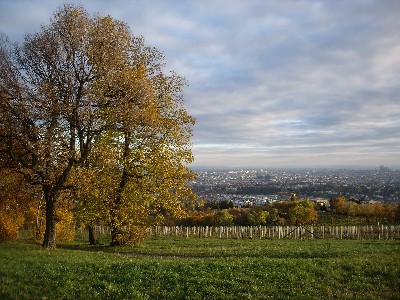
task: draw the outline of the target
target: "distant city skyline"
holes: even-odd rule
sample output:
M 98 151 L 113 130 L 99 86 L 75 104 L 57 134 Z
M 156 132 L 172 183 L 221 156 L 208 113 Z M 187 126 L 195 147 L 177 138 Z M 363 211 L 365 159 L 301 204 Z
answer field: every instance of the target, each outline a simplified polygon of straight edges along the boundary
M 385 166 L 376 170 L 336 170 L 326 169 L 320 170 L 312 169 L 304 170 L 292 169 L 254 170 L 204 170 L 198 172 L 198 176 L 192 185 L 197 193 L 212 201 L 219 201 L 228 199 L 242 201 L 251 197 L 261 205 L 266 195 L 269 200 L 273 199 L 270 195 L 281 196 L 280 200 L 290 200 L 293 193 L 302 198 L 323 198 L 327 200 L 340 195 L 363 201 L 371 201 L 398 202 L 400 198 L 400 192 L 398 188 L 400 181 L 400 171 L 390 171 Z
M 193 137 L 194 167 L 255 168 L 374 168 L 384 165 L 390 168 L 400 168 L 400 1 L 383 0 L 325 1 L 265 1 L 261 0 L 241 1 L 199 1 L 160 0 L 148 1 L 139 0 L 89 1 L 65 1 L 64 3 L 83 4 L 90 14 L 109 15 L 128 24 L 134 35 L 143 35 L 147 43 L 164 52 L 166 59 L 166 71 L 173 70 L 190 82 L 184 93 L 185 107 L 197 120 Z M 23 0 L 13 1 L 0 0 L 0 31 L 6 34 L 11 41 L 22 41 L 25 34 L 39 31 L 41 25 L 47 24 L 51 16 L 63 2 L 50 0 L 34 1 Z
M 339 165 L 331 166 L 319 166 L 321 167 L 315 166 L 293 167 L 289 166 L 283 167 L 229 167 L 213 165 L 214 166 L 192 166 L 192 169 L 196 172 L 211 171 L 209 172 L 218 171 L 216 172 L 223 171 L 247 171 L 245 170 L 254 171 L 283 171 L 288 170 L 292 171 L 301 170 L 305 171 L 310 170 L 310 171 L 315 170 L 337 170 L 360 171 L 369 171 L 390 172 L 394 171 L 396 172 L 400 171 L 400 167 L 392 166 L 383 166 L 387 169 L 383 170 L 379 168 L 382 166 L 350 166 L 352 165 L 344 166 L 337 166 Z

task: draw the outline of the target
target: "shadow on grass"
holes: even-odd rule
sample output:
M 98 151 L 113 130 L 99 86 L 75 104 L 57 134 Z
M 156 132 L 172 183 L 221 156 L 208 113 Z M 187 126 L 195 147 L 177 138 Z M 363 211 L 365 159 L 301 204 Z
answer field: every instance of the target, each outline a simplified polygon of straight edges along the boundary
M 72 250 L 86 251 L 93 252 L 118 252 L 114 250 L 116 248 L 109 245 L 102 244 L 94 245 L 78 243 L 74 244 L 70 243 L 61 243 L 57 244 L 57 249 Z
M 159 249 L 147 249 L 146 246 L 111 246 L 107 243 L 95 245 L 90 245 L 89 243 L 81 241 L 73 242 L 59 242 L 56 249 L 74 251 L 99 252 L 113 254 L 130 257 L 135 257 L 159 259 L 207 259 L 252 258 L 287 259 L 324 259 L 341 257 L 348 254 L 338 249 L 331 249 L 330 243 L 325 247 L 318 249 L 304 249 L 300 250 L 295 248 L 285 252 L 281 249 L 266 249 L 262 251 L 242 251 L 239 249 L 232 249 L 232 251 L 219 251 L 215 249 L 211 251 L 208 248 L 203 251 L 191 251 L 194 249 L 185 249 L 185 247 L 176 251 L 163 247 Z M 18 245 L 25 244 L 28 248 L 32 247 L 39 248 L 41 245 L 31 240 L 18 241 Z
M 208 251 L 200 252 L 187 250 L 185 251 L 179 250 L 173 253 L 173 250 L 159 249 L 146 249 L 146 247 L 138 246 L 111 246 L 107 244 L 91 245 L 87 243 L 79 242 L 66 242 L 57 244 L 58 249 L 77 251 L 100 252 L 135 257 L 169 259 L 207 259 L 230 258 L 260 258 L 283 259 L 323 259 L 340 257 L 344 254 L 340 251 L 332 251 L 329 246 L 323 249 L 305 250 L 298 251 L 300 250 L 284 251 L 279 250 L 268 251 L 242 252 L 234 251 Z

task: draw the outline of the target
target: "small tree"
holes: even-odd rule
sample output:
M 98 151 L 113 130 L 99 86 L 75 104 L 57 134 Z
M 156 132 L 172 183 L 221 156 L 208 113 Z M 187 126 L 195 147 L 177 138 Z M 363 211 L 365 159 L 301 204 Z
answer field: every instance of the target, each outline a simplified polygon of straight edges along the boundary
M 250 212 L 247 217 L 249 225 L 264 225 L 268 224 L 269 218 L 270 215 L 268 211 L 258 211 L 260 212 L 252 211 L 254 212 Z
M 333 198 L 330 201 L 330 208 L 335 211 L 339 213 L 343 213 L 345 209 L 346 201 L 345 197 L 341 196 Z
M 302 201 L 301 201 L 294 207 L 290 208 L 289 213 L 289 220 L 291 224 L 307 224 L 314 223 L 317 219 L 317 211 L 314 204 L 310 201 L 306 200 Z
M 211 225 L 218 226 L 229 226 L 233 225 L 233 216 L 227 211 L 229 210 L 221 210 L 219 211 L 218 211 L 212 216 L 211 221 Z

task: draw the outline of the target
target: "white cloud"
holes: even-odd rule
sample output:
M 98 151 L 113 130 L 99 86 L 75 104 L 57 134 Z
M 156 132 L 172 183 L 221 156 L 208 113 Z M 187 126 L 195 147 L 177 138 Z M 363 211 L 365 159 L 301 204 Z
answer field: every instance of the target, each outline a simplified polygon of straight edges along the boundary
M 278 166 L 371 165 L 400 165 L 398 158 L 399 151 L 400 77 L 400 17 L 400 1 L 287 1 L 189 1 L 142 1 L 84 1 L 90 13 L 108 14 L 129 24 L 134 34 L 143 34 L 148 43 L 158 48 L 166 54 L 167 69 L 174 69 L 189 80 L 189 86 L 185 92 L 187 109 L 197 118 L 194 140 L 195 165 L 254 166 Z M 46 22 L 60 3 L 52 1 L 0 1 L 0 29 L 15 39 L 20 39 L 24 33 L 39 29 Z

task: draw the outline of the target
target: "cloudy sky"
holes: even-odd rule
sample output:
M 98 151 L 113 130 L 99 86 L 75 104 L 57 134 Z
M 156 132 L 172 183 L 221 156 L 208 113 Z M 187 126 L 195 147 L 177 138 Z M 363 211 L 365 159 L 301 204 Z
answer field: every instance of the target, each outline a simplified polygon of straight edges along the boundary
M 137 0 L 96 1 L 66 1 L 70 3 L 82 3 L 91 14 L 109 15 L 128 24 L 135 35 L 143 35 L 148 43 L 164 52 L 166 59 L 166 69 L 173 70 L 188 79 L 189 85 L 185 91 L 186 108 L 197 120 L 193 135 L 194 166 L 223 167 L 374 167 L 384 164 L 390 167 L 400 167 L 400 1 L 394 0 L 291 1 L 241 0 L 204 0 L 200 1 L 164 0 L 141 1 Z M 39 30 L 41 25 L 47 23 L 51 15 L 64 2 L 51 0 L 0 0 L 0 32 L 6 33 L 12 41 L 22 40 L 24 34 Z

